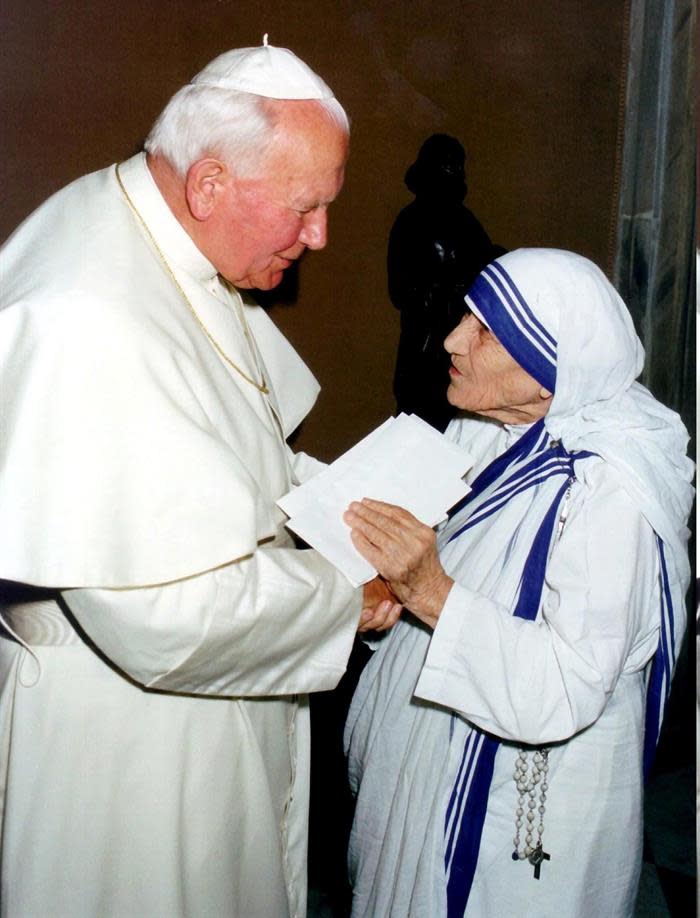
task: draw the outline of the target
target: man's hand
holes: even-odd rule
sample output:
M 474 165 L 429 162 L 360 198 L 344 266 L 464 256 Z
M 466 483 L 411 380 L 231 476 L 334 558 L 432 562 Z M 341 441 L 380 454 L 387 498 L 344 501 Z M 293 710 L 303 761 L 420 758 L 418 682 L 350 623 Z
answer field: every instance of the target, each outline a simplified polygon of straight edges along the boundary
M 384 631 L 393 627 L 400 615 L 402 607 L 385 582 L 381 578 L 377 577 L 363 586 L 363 608 L 357 632 L 376 631 Z

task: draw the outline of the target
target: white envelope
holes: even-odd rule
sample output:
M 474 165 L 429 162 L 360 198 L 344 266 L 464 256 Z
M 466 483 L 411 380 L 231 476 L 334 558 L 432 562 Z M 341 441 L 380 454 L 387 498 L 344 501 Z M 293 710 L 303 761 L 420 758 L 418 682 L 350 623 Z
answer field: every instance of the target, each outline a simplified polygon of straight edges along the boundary
M 462 478 L 473 464 L 471 454 L 449 440 L 417 416 L 401 414 L 396 418 L 390 418 L 316 476 L 283 496 L 276 502 L 290 518 L 286 525 L 344 573 L 355 586 L 367 582 L 376 575 L 376 571 L 355 549 L 350 538 L 350 530 L 343 521 L 343 514 L 351 502 L 367 497 L 402 506 L 427 525 L 435 526 L 445 518 L 448 510 L 470 491 Z

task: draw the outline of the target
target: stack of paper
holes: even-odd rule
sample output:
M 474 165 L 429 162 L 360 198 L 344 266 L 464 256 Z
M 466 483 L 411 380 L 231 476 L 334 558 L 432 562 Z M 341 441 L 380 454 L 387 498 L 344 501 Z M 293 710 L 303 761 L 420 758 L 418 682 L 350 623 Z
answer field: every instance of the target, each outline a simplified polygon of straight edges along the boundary
M 282 497 L 277 503 L 290 518 L 287 526 L 340 570 L 356 585 L 368 582 L 377 572 L 353 547 L 349 529 L 342 518 L 350 503 L 368 497 L 404 507 L 425 524 L 434 526 L 445 518 L 448 510 L 471 490 L 461 478 L 473 464 L 472 456 L 461 447 L 453 443 L 417 416 L 401 414 L 396 418 L 390 418 L 319 474 Z

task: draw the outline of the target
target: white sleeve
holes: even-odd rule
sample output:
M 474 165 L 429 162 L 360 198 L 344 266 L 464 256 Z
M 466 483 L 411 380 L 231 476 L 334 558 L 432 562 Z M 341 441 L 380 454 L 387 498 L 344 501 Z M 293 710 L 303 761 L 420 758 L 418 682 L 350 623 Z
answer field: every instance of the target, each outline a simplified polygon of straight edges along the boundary
M 541 744 L 563 740 L 597 720 L 607 703 L 622 672 L 642 669 L 657 647 L 659 622 L 658 561 L 654 533 L 619 485 L 609 480 L 572 506 L 563 534 L 553 550 L 547 570 L 540 614 L 535 622 L 513 617 L 510 610 L 459 583 L 454 584 L 437 624 L 415 693 L 418 697 L 449 707 L 477 726 L 500 737 L 526 743 Z
M 327 464 L 303 452 L 294 452 L 287 444 L 287 456 L 293 471 L 293 475 L 295 480 L 298 484 L 302 484 L 306 481 L 314 477 L 326 468 Z
M 252 556 L 203 574 L 161 586 L 133 589 L 77 589 L 62 592 L 66 603 L 88 636 L 111 661 L 137 682 L 151 688 L 186 693 L 246 696 L 286 695 L 333 688 L 343 674 L 360 615 L 362 591 L 354 589 L 348 580 L 314 551 L 261 546 Z

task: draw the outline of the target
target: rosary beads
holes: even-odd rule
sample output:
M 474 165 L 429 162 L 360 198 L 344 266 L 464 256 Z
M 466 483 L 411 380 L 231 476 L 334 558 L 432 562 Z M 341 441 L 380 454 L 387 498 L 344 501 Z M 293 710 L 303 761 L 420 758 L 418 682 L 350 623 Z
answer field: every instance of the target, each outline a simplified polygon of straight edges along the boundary
M 535 867 L 534 877 L 539 880 L 542 861 L 550 859 L 550 855 L 543 851 L 542 842 L 546 797 L 548 787 L 547 778 L 549 765 L 548 760 L 549 750 L 545 748 L 533 750 L 531 766 L 528 760 L 528 751 L 520 749 L 515 763 L 514 779 L 518 793 L 518 799 L 515 817 L 514 851 L 511 858 L 515 861 L 527 859 Z M 521 851 L 521 832 L 525 825 L 524 846 Z

